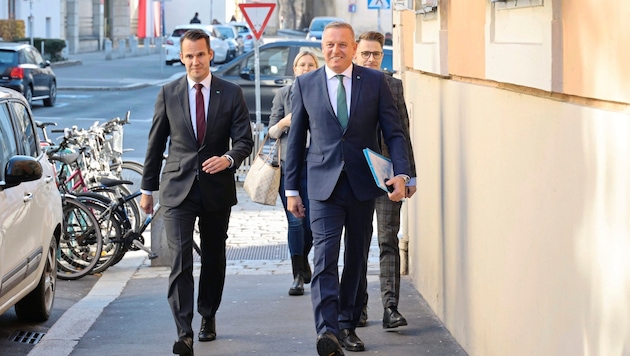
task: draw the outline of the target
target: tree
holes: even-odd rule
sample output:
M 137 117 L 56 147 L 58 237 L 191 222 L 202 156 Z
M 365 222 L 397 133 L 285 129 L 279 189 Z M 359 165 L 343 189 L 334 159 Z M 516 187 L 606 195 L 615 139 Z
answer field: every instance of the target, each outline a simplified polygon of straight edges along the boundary
M 318 16 L 336 16 L 335 4 L 335 0 L 278 0 L 278 8 L 280 14 L 283 14 L 284 23 L 284 27 L 288 29 L 302 30 L 308 27 L 313 17 Z

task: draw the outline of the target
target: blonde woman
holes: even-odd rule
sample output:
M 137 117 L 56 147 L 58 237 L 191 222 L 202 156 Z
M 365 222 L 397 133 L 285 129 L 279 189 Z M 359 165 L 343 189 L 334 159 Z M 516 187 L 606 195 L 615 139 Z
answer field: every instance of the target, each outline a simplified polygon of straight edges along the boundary
M 297 218 L 287 210 L 287 202 L 284 185 L 284 161 L 286 157 L 288 133 L 291 125 L 291 92 L 293 84 L 280 88 L 273 99 L 269 125 L 269 136 L 280 140 L 281 168 L 282 174 L 279 192 L 286 213 L 288 225 L 288 243 L 291 256 L 292 268 L 294 280 L 289 290 L 289 295 L 304 295 L 304 283 L 310 283 L 312 273 L 308 260 L 308 255 L 312 246 L 312 233 L 310 227 L 308 211 L 308 196 L 306 190 L 307 180 L 305 167 L 301 176 L 300 192 L 307 212 L 305 218 Z M 294 59 L 293 70 L 296 77 L 319 68 L 318 61 L 316 54 L 309 51 L 301 51 Z

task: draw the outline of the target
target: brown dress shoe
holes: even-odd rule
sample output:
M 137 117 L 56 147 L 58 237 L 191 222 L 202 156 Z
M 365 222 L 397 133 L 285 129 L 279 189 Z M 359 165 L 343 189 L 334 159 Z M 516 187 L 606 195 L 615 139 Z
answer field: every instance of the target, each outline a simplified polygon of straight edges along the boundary
M 341 345 L 348 351 L 364 351 L 365 349 L 364 343 L 358 337 L 353 329 L 342 329 L 340 332 Z
M 383 317 L 383 328 L 386 329 L 395 328 L 408 325 L 406 320 L 398 311 L 396 307 L 392 306 L 385 309 Z
M 216 328 L 215 317 L 209 318 L 203 317 L 202 320 L 200 330 L 198 336 L 199 341 L 204 342 L 208 341 L 212 341 L 216 339 Z
M 192 337 L 181 337 L 174 343 L 173 348 L 173 354 L 176 354 L 184 356 L 194 356 L 193 343 Z
M 343 352 L 337 338 L 331 331 L 327 331 L 317 337 L 317 351 L 319 356 L 344 356 Z

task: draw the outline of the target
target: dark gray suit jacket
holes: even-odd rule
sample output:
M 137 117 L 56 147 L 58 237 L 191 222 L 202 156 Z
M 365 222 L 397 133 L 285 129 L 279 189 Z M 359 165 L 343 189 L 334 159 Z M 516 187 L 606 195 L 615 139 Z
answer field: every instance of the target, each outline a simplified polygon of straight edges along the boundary
M 144 166 L 142 189 L 154 191 L 160 189 L 160 204 L 169 207 L 179 206 L 189 192 L 198 173 L 205 208 L 210 211 L 222 209 L 237 204 L 234 174 L 235 170 L 252 151 L 253 144 L 249 113 L 241 88 L 234 84 L 213 76 L 211 82 L 205 138 L 200 148 L 197 144 L 190 115 L 187 79 L 184 75 L 182 78 L 169 83 L 162 87 L 157 97 Z M 234 159 L 234 167 L 213 175 L 201 171 L 201 163 L 212 156 L 221 156 L 226 153 Z M 162 170 L 160 183 L 160 172 L 162 165 L 162 157 L 168 141 L 168 157 Z
M 415 162 L 412 145 L 411 143 L 409 129 L 410 123 L 406 104 L 404 98 L 402 81 L 386 73 L 385 78 L 394 97 L 404 133 L 407 140 L 407 149 L 409 156 L 409 177 L 416 177 L 416 171 Z M 387 147 L 384 143 L 384 139 L 381 137 L 381 149 L 384 156 L 390 157 L 389 151 Z
M 406 138 L 403 131 L 394 99 L 382 72 L 353 65 L 349 123 L 344 131 L 338 121 L 329 99 L 325 66 L 296 78 L 294 85 L 292 103 L 292 122 L 288 144 L 290 148 L 287 153 L 285 188 L 289 190 L 299 190 L 299 175 L 302 168 L 307 131 L 310 130 L 311 138 L 310 147 L 306 157 L 309 199 L 324 201 L 330 197 L 343 169 L 346 173 L 355 197 L 362 201 L 376 198 L 384 193 L 374 182 L 362 150 L 368 148 L 380 153 L 378 142 L 378 130 L 380 126 L 394 165 L 394 174 L 409 174 L 409 163 Z

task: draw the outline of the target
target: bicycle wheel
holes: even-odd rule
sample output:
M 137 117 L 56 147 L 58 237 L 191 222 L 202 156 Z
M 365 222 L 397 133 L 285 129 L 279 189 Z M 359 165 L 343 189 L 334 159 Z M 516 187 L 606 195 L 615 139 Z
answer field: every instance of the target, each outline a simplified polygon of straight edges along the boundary
M 107 197 L 94 193 L 82 193 L 77 195 L 77 199 L 90 209 L 98 222 L 103 240 L 103 246 L 101 255 L 96 265 L 93 269 L 93 273 L 99 273 L 104 271 L 113 264 L 114 261 L 119 261 L 121 257 L 126 251 L 123 237 L 126 231 L 130 230 L 129 222 L 124 221 L 125 217 L 120 215 L 116 210 L 112 210 L 112 202 Z
M 138 230 L 143 222 L 141 210 L 139 206 L 139 200 L 128 198 L 132 194 L 127 190 L 126 186 L 119 186 L 112 188 L 100 186 L 90 187 L 90 191 L 109 198 L 111 202 L 115 201 L 122 205 L 123 211 L 118 211 L 120 215 L 125 215 L 129 221 L 131 229 Z M 82 193 L 78 195 L 86 195 Z
M 134 183 L 131 185 L 125 185 L 129 192 L 130 193 L 134 193 L 140 190 L 144 166 L 141 163 L 133 161 L 123 161 L 120 166 L 120 174 L 119 172 L 120 179 L 132 181 Z M 138 223 L 134 228 L 139 228 L 139 227 L 146 217 L 146 215 L 140 207 L 140 195 L 134 199 L 139 215 L 138 214 L 139 219 L 137 219 Z
M 132 181 L 134 183 L 131 185 L 126 185 L 127 189 L 132 193 L 140 190 L 143 172 L 144 167 L 141 163 L 133 161 L 123 161 L 120 165 L 119 175 L 120 179 Z
M 98 222 L 88 207 L 87 207 L 72 196 L 66 195 L 63 198 L 63 229 L 56 255 L 58 272 L 58 278 L 64 280 L 74 280 L 82 277 L 90 273 L 97 264 L 103 248 L 103 242 L 101 233 Z

